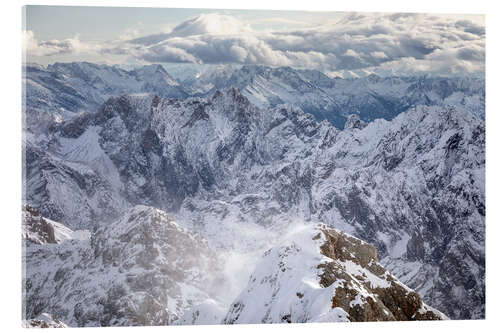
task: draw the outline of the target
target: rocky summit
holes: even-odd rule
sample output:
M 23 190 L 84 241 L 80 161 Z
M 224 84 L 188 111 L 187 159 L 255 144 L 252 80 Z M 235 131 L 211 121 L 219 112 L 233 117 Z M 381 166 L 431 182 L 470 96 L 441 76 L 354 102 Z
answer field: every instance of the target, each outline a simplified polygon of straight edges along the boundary
M 312 225 L 294 230 L 283 242 L 266 252 L 250 277 L 248 285 L 231 306 L 224 322 L 229 324 L 244 323 L 291 323 L 349 321 L 431 320 L 448 319 L 445 315 L 423 303 L 418 294 L 400 282 L 378 262 L 376 248 L 356 238 L 324 225 Z

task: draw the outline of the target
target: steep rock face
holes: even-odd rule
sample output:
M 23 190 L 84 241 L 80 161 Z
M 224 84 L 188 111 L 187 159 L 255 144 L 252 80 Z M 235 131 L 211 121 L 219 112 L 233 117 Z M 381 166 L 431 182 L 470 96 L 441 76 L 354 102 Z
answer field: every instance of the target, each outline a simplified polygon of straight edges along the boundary
M 22 227 L 23 229 L 22 235 L 25 240 L 36 243 L 40 244 L 49 243 L 56 243 L 55 232 L 53 225 L 41 217 L 38 212 L 29 206 L 25 206 L 23 209 Z
M 183 102 L 151 96 L 125 96 L 110 99 L 94 114 L 85 114 L 55 127 L 50 138 L 41 142 L 28 135 L 26 167 L 28 187 L 27 197 L 44 215 L 78 226 L 72 222 L 78 214 L 84 226 L 90 226 L 93 219 L 110 220 L 108 216 L 99 215 L 99 211 L 109 215 L 127 203 L 145 203 L 169 210 L 178 210 L 186 197 L 212 198 L 233 196 L 249 184 L 248 171 L 268 165 L 288 155 L 291 148 L 307 153 L 305 144 L 319 138 L 327 124 L 318 125 L 311 116 L 291 107 L 282 107 L 270 112 L 264 112 L 254 107 L 236 90 L 230 90 L 224 93 L 218 92 L 209 100 L 190 99 Z M 75 205 L 75 210 L 84 207 L 93 214 L 72 213 L 72 208 L 48 188 L 51 167 L 40 165 L 41 156 L 47 156 L 51 163 L 68 162 L 63 171 L 58 170 L 57 175 L 65 179 L 64 183 L 72 186 L 77 198 L 88 189 L 85 182 L 90 181 L 101 188 L 88 194 L 89 200 L 84 204 Z M 67 215 L 48 207 L 51 199 L 59 202 L 52 205 L 67 213 Z M 79 179 L 83 169 L 88 176 Z M 31 148 L 38 154 L 31 159 Z M 102 209 L 102 205 L 110 205 L 109 209 Z M 283 198 L 283 203 L 288 205 L 287 198 Z
M 216 290 L 210 286 L 218 278 L 217 259 L 202 238 L 181 228 L 163 212 L 147 206 L 135 206 L 120 219 L 96 231 L 90 239 L 71 239 L 59 244 L 41 244 L 27 243 L 24 258 L 25 318 L 36 318 L 41 312 L 48 312 L 69 326 L 103 326 L 166 325 L 177 319 L 189 305 L 211 298 L 206 290 Z M 32 218 L 28 213 L 26 218 Z
M 354 137 L 345 136 L 336 142 L 339 147 L 352 147 L 338 151 L 335 155 L 323 155 L 322 161 L 330 161 L 335 156 L 335 168 L 330 172 L 330 165 L 323 162 L 316 170 L 326 170 L 327 179 L 318 183 L 315 189 L 319 211 L 324 220 L 376 245 L 383 257 L 384 264 L 404 282 L 421 293 L 427 301 L 456 318 L 483 317 L 484 311 L 484 124 L 468 114 L 453 109 L 417 108 L 401 115 L 391 122 L 391 127 L 380 131 L 386 123 L 382 121 L 371 122 L 365 129 L 352 133 Z M 394 265 L 390 264 L 392 259 L 397 259 Z M 348 226 L 341 221 L 350 221 Z
M 46 216 L 78 229 L 110 221 L 110 215 L 134 204 L 145 203 L 171 212 L 182 225 L 200 231 L 215 248 L 235 249 L 244 253 L 268 246 L 295 221 L 322 221 L 372 244 L 377 248 L 383 262 L 398 278 L 421 294 L 424 300 L 454 318 L 480 318 L 484 316 L 484 121 L 459 108 L 427 106 L 413 108 L 389 121 L 381 119 L 341 131 L 326 122 L 317 123 L 313 117 L 294 107 L 280 106 L 269 109 L 257 108 L 236 88 L 205 98 L 193 98 L 182 101 L 146 95 L 132 95 L 109 99 L 97 112 L 59 123 L 42 136 L 30 132 L 25 136 L 29 147 L 45 158 L 26 159 L 27 202 Z M 66 196 L 49 189 L 57 187 L 67 189 Z M 78 205 L 67 201 L 67 197 L 77 200 Z
M 78 231 L 73 231 L 64 225 L 42 217 L 37 210 L 27 205 L 22 208 L 22 238 L 26 243 L 43 244 L 57 244 L 72 239 L 85 239 L 89 238 L 89 234 L 86 230 Z
M 310 225 L 294 232 L 283 242 L 265 253 L 250 278 L 247 286 L 230 307 L 224 322 L 229 324 L 246 323 L 287 323 L 329 321 L 377 321 L 400 320 L 434 320 L 447 319 L 442 313 L 424 304 L 418 294 L 402 284 L 381 266 L 374 247 L 342 232 L 322 225 Z
M 28 132 L 24 139 L 24 183 L 27 190 L 23 195 L 23 200 L 39 210 L 42 215 L 57 221 L 62 221 L 66 225 L 74 229 L 93 229 L 96 219 L 108 222 L 118 217 L 119 213 L 128 206 L 120 194 L 121 186 L 115 166 L 101 148 L 94 128 L 83 135 L 75 139 L 62 138 L 58 140 L 44 136 L 33 136 Z

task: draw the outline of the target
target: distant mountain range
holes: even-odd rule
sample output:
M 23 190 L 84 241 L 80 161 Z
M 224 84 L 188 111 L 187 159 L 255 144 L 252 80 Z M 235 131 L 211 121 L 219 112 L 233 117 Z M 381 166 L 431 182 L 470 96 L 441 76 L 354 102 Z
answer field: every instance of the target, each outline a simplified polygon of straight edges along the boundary
M 449 105 L 466 110 L 484 119 L 484 104 L 485 96 L 484 79 L 473 77 L 453 77 L 447 78 L 425 77 L 382 77 L 372 74 L 365 77 L 349 79 L 331 78 L 317 70 L 301 70 L 288 67 L 245 66 L 241 67 L 221 66 L 212 66 L 179 82 L 169 75 L 161 65 L 151 65 L 128 71 L 115 66 L 99 65 L 83 63 L 58 63 L 44 67 L 29 63 L 24 70 L 24 79 L 26 86 L 27 106 L 37 110 L 53 110 L 66 117 L 82 111 L 94 112 L 108 97 L 134 93 L 154 93 L 162 97 L 175 98 L 185 98 L 189 96 L 209 96 L 217 90 L 225 90 L 235 86 L 257 107 L 272 107 L 282 104 L 292 104 L 313 115 L 319 121 L 326 119 L 338 128 L 343 128 L 345 122 L 350 114 L 357 114 L 364 122 L 380 118 L 388 120 L 416 105 Z
M 95 112 L 100 105 L 110 97 L 130 93 L 155 93 L 165 97 L 180 98 L 186 98 L 187 94 L 175 79 L 170 76 L 161 65 L 151 65 L 128 71 L 115 66 L 101 65 L 85 62 L 79 63 L 56 63 L 45 67 L 35 64 L 28 64 L 23 67 L 23 82 L 25 90 L 25 100 L 28 111 L 32 109 L 52 112 L 66 118 L 80 112 L 86 111 Z

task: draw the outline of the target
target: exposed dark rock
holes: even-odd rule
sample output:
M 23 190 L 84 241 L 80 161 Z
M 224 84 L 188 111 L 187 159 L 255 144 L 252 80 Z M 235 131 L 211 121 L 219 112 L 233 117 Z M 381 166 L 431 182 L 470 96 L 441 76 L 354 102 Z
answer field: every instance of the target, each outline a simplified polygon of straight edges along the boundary
M 366 127 L 367 126 L 366 122 L 362 121 L 359 117 L 359 116 L 355 114 L 351 114 L 347 119 L 347 120 L 344 126 L 344 129 L 362 129 Z

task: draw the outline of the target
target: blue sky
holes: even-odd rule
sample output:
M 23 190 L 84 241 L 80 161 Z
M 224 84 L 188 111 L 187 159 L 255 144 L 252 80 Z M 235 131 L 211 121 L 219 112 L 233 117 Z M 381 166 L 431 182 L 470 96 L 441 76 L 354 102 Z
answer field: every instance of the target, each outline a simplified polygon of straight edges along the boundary
M 157 33 L 168 30 L 188 19 L 192 18 L 204 13 L 218 13 L 230 15 L 250 24 L 255 30 L 270 29 L 289 29 L 295 27 L 313 26 L 338 20 L 346 14 L 341 12 L 266 11 L 211 9 L 147 8 L 134 7 L 95 7 L 73 6 L 26 6 L 26 29 L 34 31 L 39 39 L 64 39 L 79 34 L 82 40 L 108 40 L 113 39 L 131 29 L 135 29 L 144 35 Z
M 85 61 L 132 66 L 154 63 L 173 64 L 259 64 L 273 66 L 289 65 L 293 67 L 318 69 L 336 76 L 339 72 L 412 73 L 419 72 L 443 74 L 476 73 L 484 71 L 485 36 L 484 17 L 480 15 L 363 13 L 320 12 L 182 9 L 154 8 L 105 7 L 27 6 L 25 14 L 24 48 L 26 52 L 26 61 L 39 63 L 45 65 L 59 61 Z

